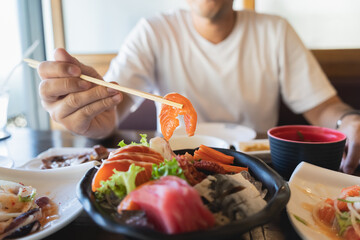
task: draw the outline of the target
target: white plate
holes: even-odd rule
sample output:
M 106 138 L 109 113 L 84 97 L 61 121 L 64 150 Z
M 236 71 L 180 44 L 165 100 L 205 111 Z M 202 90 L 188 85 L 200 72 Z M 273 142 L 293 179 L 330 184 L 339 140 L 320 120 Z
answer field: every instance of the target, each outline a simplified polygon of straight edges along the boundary
M 314 221 L 311 215 L 311 212 L 303 208 L 304 203 L 313 205 L 318 202 L 320 198 L 334 198 L 338 196 L 343 188 L 357 184 L 360 182 L 360 177 L 353 176 L 319 167 L 308 163 L 302 162 L 295 169 L 289 181 L 289 185 L 291 192 L 291 196 L 286 209 L 291 222 L 298 234 L 304 239 L 328 240 L 333 239 L 312 228 L 307 226 L 295 219 L 294 214 L 299 217 L 305 220 L 310 226 L 314 226 Z
M 211 136 L 201 135 L 195 135 L 190 137 L 186 135 L 177 135 L 172 137 L 169 141 L 170 146 L 172 150 L 189 149 L 194 149 L 200 146 L 200 145 L 204 145 L 209 147 L 222 148 L 228 149 L 230 146 L 225 140 Z
M 93 151 L 93 148 L 78 148 L 66 147 L 63 147 L 59 148 L 51 148 L 41 153 L 35 158 L 26 163 L 18 168 L 21 168 L 31 170 L 39 170 L 42 163 L 41 159 L 52 156 L 59 155 L 79 154 L 83 154 L 88 153 Z M 71 167 L 77 169 L 81 171 L 83 169 L 89 169 L 94 166 L 98 164 L 97 161 L 92 161 L 81 164 L 72 166 L 65 167 L 67 168 Z M 46 169 L 46 171 L 52 171 L 57 169 Z M 111 151 L 111 148 L 107 150 Z
M 33 186 L 37 191 L 37 197 L 46 196 L 53 200 L 58 207 L 59 218 L 51 222 L 50 226 L 35 233 L 21 238 L 22 240 L 39 239 L 43 238 L 57 231 L 65 226 L 75 219 L 82 211 L 82 206 L 76 196 L 76 188 L 77 184 L 83 175 L 86 173 L 87 169 L 84 168 L 80 170 L 76 168 L 67 168 L 53 169 L 53 171 L 15 169 L 4 168 L 0 167 L 0 179 L 17 182 L 22 182 L 23 184 Z
M 248 141 L 253 139 L 256 137 L 256 133 L 253 129 L 240 125 L 233 124 L 229 123 L 198 123 L 196 129 L 195 135 L 205 135 L 220 138 L 231 144 L 235 142 L 242 141 Z M 185 126 L 179 126 L 174 132 L 174 136 L 179 135 L 186 135 Z
M 235 147 L 236 151 L 243 152 L 249 155 L 267 154 L 271 153 L 270 152 L 270 150 L 266 150 L 252 151 L 243 151 L 243 149 L 241 147 L 242 144 L 250 145 L 251 146 L 253 144 L 267 144 L 269 147 L 269 140 L 267 139 L 253 139 L 255 140 L 247 141 L 242 141 L 234 142 L 233 145 Z

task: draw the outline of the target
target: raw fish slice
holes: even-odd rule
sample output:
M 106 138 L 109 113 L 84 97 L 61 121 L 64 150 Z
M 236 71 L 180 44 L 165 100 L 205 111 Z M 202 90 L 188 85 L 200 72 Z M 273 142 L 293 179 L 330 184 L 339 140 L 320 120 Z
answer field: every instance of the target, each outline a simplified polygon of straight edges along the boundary
M 164 159 L 168 160 L 172 160 L 176 155 L 172 150 L 168 141 L 161 137 L 154 137 L 156 138 L 151 138 L 149 144 L 150 144 L 150 148 L 153 149 L 158 152 L 162 155 Z
M 168 93 L 164 98 L 171 101 L 179 103 L 184 105 L 181 109 L 164 104 L 162 104 L 161 111 L 159 116 L 161 128 L 161 131 L 165 139 L 168 140 L 170 139 L 174 131 L 179 125 L 178 115 L 183 115 L 185 124 L 186 132 L 189 136 L 193 136 L 195 132 L 196 128 L 197 120 L 197 114 L 191 103 L 188 99 L 181 95 L 177 93 Z
M 137 176 L 135 182 L 136 186 L 138 186 L 150 180 L 152 171 L 152 163 L 144 162 L 138 162 L 130 160 L 126 160 L 122 159 L 124 160 L 118 160 L 110 161 L 106 160 L 104 161 L 95 175 L 92 182 L 92 191 L 94 192 L 101 186 L 100 182 L 102 181 L 106 181 L 107 180 L 114 174 L 113 169 L 115 169 L 118 171 L 127 171 L 132 163 L 138 166 L 146 168 L 145 169 L 145 170 L 140 172 Z
M 163 162 L 163 158 L 158 158 L 158 157 L 148 153 L 130 152 L 122 152 L 124 153 L 119 153 L 113 156 L 109 159 L 107 159 L 107 161 L 111 161 L 118 160 L 126 159 L 135 161 L 140 162 L 147 162 L 157 164 Z
M 160 157 L 158 158 L 161 158 L 162 157 L 160 153 L 156 151 L 149 147 L 142 145 L 130 145 L 123 147 L 119 148 L 116 152 L 120 153 L 127 152 L 137 152 L 153 154 Z
M 126 198 L 127 203 L 119 206 L 118 211 L 120 212 L 133 204 L 145 212 L 149 220 L 157 229 L 166 233 L 170 234 L 194 231 L 213 227 L 215 220 L 212 214 L 203 204 L 200 196 L 195 189 L 188 185 L 186 181 L 174 176 L 166 176 L 156 181 L 152 181 L 139 187 L 130 193 Z

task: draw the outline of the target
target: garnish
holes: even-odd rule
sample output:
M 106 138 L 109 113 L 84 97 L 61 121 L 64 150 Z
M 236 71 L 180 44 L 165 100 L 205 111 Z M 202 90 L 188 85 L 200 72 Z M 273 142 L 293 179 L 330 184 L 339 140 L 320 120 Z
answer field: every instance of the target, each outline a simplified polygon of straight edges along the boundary
M 299 131 L 296 132 L 296 133 L 298 136 L 300 141 L 305 141 L 304 135 Z
M 120 199 L 124 198 L 124 197 L 136 188 L 135 181 L 136 177 L 138 173 L 144 170 L 144 168 L 142 167 L 136 166 L 135 164 L 131 164 L 127 172 L 122 171 L 118 171 L 115 169 L 113 169 L 114 174 L 107 180 L 106 181 L 102 181 L 100 182 L 101 186 L 96 190 L 95 195 L 96 199 L 101 201 L 108 195 L 115 194 L 116 197 Z
M 360 202 L 360 201 L 359 197 L 347 197 L 346 199 L 338 198 L 337 200 L 342 202 L 351 203 Z
M 294 218 L 305 225 L 308 226 L 308 223 L 302 218 L 294 214 L 293 213 Z
M 339 227 L 339 235 L 342 236 L 343 234 L 349 226 L 353 225 L 352 224 L 349 212 L 343 212 L 340 214 L 336 213 L 336 217 Z
M 36 189 L 35 189 L 31 187 L 24 187 L 19 189 L 18 197 L 20 202 L 28 202 L 33 201 L 34 198 L 36 194 Z
M 150 146 L 147 140 L 147 134 L 138 134 L 141 136 L 140 143 L 132 142 L 129 144 L 127 144 L 123 141 L 125 140 L 120 141 L 118 144 L 119 147 L 123 147 L 129 145 L 141 145 L 149 147 Z
M 170 175 L 179 177 L 185 180 L 186 180 L 185 176 L 182 169 L 175 158 L 171 159 L 173 160 L 163 160 L 165 161 L 159 164 L 160 165 L 153 164 L 152 169 L 152 174 L 151 179 L 154 180 L 159 179 L 163 176 L 168 176 Z

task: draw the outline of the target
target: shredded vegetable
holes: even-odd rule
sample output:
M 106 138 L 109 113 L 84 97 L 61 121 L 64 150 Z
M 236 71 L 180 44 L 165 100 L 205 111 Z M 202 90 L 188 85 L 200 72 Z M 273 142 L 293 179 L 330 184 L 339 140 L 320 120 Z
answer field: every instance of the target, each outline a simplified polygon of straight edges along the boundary
M 170 175 L 179 177 L 185 180 L 186 180 L 185 176 L 182 169 L 175 158 L 172 159 L 174 160 L 164 160 L 164 162 L 159 164 L 159 165 L 154 164 L 153 166 L 152 175 L 151 179 L 154 180 L 159 179 L 164 176 L 168 176 Z
M 120 141 L 118 144 L 119 147 L 123 147 L 129 145 L 141 145 L 149 147 L 149 144 L 147 140 L 147 134 L 140 134 L 141 137 L 140 142 L 141 143 L 132 142 L 129 144 L 127 144 L 123 141 L 125 140 Z

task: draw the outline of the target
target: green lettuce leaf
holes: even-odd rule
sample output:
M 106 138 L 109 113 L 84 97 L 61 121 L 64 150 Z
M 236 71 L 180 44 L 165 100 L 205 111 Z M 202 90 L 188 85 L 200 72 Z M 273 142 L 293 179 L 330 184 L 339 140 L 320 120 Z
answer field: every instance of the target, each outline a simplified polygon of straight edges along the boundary
M 149 147 L 150 146 L 147 140 L 147 134 L 140 134 L 141 137 L 140 142 L 141 143 L 132 142 L 129 144 L 127 144 L 123 141 L 125 140 L 120 141 L 118 144 L 119 147 L 123 147 L 129 145 L 141 145 Z
M 127 172 L 122 171 L 118 171 L 115 169 L 113 169 L 114 174 L 107 180 L 106 181 L 102 181 L 100 182 L 101 186 L 96 190 L 95 195 L 96 199 L 101 201 L 108 195 L 114 194 L 114 195 L 120 199 L 124 198 L 124 197 L 136 188 L 135 181 L 137 174 L 142 171 L 145 170 L 143 167 L 137 166 L 135 164 L 131 164 Z
M 160 165 L 153 164 L 152 169 L 152 175 L 151 179 L 154 180 L 158 179 L 163 176 L 168 176 L 170 175 L 179 177 L 185 180 L 186 180 L 185 176 L 182 169 L 175 158 L 171 159 L 173 160 L 163 160 L 165 161 L 159 164 Z

